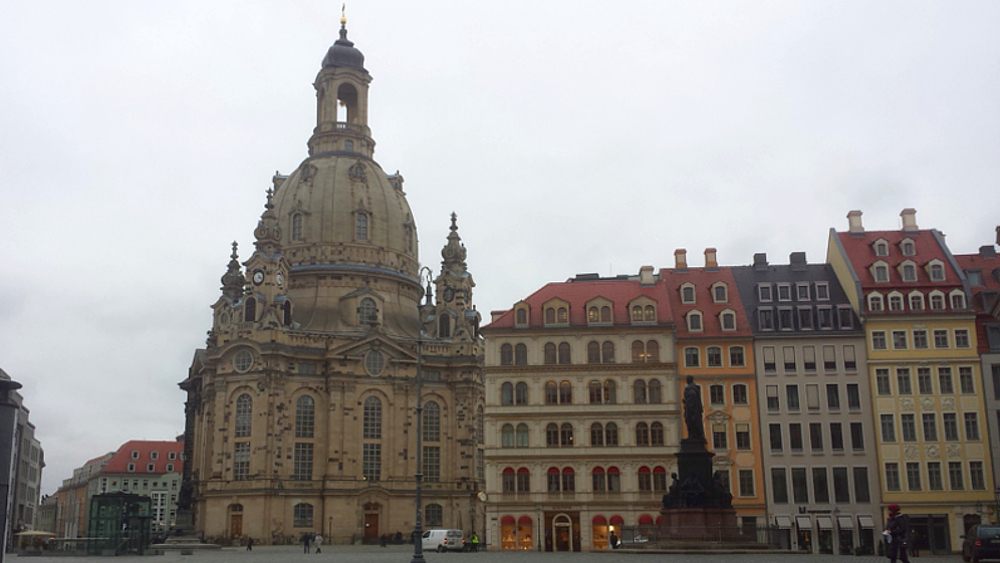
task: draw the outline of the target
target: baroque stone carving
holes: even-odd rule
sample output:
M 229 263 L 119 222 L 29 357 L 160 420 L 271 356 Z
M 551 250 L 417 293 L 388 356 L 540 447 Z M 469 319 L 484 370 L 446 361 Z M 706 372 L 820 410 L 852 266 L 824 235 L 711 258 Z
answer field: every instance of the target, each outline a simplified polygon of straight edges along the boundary
M 366 182 L 366 170 L 364 164 L 359 160 L 353 165 L 349 169 L 349 178 L 353 181 Z
M 927 445 L 926 448 L 926 457 L 934 459 L 940 459 L 940 447 L 937 445 Z
M 943 411 L 944 410 L 951 410 L 955 409 L 955 397 L 944 397 L 941 401 Z
M 908 445 L 910 446 L 905 446 L 904 451 L 904 457 L 911 460 L 914 459 L 918 459 L 919 455 L 917 446 Z
M 901 410 L 907 410 L 911 411 L 914 410 L 914 400 L 911 398 L 904 398 L 900 400 Z
M 961 447 L 956 444 L 949 444 L 946 448 L 946 454 L 948 459 L 953 459 L 961 457 Z

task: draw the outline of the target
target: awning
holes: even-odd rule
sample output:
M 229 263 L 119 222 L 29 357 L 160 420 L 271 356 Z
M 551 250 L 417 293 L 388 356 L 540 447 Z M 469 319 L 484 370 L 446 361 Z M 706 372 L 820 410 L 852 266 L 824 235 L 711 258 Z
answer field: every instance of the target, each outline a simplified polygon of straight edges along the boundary
M 825 515 L 819 515 L 815 518 L 819 529 L 832 530 L 833 528 L 833 522 L 832 517 Z
M 853 530 L 854 526 L 853 522 L 853 518 L 849 516 L 838 516 L 838 525 L 841 530 Z
M 862 515 L 858 516 L 858 520 L 861 527 L 864 528 L 875 529 L 874 521 L 872 516 Z
M 787 516 L 775 516 L 776 523 L 777 528 L 791 528 L 792 524 L 791 517 Z
M 795 518 L 796 526 L 801 529 L 807 529 L 812 527 L 811 520 L 810 516 L 798 515 Z

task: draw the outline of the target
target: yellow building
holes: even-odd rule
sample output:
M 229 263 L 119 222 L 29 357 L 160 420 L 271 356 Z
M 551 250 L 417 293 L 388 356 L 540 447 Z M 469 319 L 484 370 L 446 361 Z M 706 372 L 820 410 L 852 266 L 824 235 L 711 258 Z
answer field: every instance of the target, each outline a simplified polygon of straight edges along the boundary
M 866 329 L 869 381 L 873 401 L 883 504 L 898 503 L 909 518 L 919 548 L 952 553 L 961 549 L 961 536 L 984 515 L 983 506 L 993 502 L 993 474 L 986 430 L 987 424 L 976 338 L 975 316 L 962 275 L 938 230 L 918 230 L 913 209 L 902 211 L 902 229 L 894 231 L 864 231 L 859 210 L 849 213 L 849 232 L 830 231 L 828 258 Z

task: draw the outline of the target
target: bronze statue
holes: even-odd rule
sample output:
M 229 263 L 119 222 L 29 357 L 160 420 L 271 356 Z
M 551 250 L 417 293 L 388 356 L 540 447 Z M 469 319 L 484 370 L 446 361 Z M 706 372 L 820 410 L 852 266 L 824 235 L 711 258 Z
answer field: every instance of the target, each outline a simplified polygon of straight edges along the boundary
M 687 384 L 683 393 L 684 415 L 685 422 L 687 426 L 689 439 L 705 440 L 704 428 L 702 420 L 703 410 L 699 387 L 694 382 L 693 376 L 689 375 L 686 380 Z

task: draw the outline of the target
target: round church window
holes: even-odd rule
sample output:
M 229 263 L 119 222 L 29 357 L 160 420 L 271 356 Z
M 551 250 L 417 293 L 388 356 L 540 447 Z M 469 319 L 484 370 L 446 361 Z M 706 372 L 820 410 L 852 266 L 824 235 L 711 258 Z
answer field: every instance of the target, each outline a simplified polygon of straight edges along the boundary
M 236 353 L 233 362 L 234 367 L 237 371 L 242 373 L 248 371 L 253 364 L 254 356 L 251 351 L 244 349 Z
M 372 350 L 365 356 L 365 367 L 369 374 L 373 376 L 377 376 L 381 374 L 385 366 L 385 362 L 383 354 L 377 350 Z

